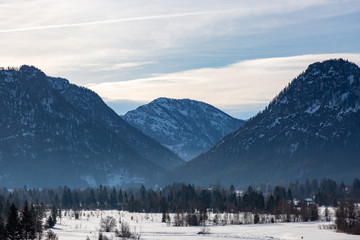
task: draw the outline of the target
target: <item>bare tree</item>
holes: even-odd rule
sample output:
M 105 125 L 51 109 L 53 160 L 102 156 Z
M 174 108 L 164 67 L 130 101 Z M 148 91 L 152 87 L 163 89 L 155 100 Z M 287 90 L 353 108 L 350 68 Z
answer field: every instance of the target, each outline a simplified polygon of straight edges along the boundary
M 116 222 L 115 218 L 114 218 L 110 216 L 105 217 L 107 218 L 102 218 L 100 224 L 100 231 L 106 232 L 110 232 L 114 230 L 116 227 Z

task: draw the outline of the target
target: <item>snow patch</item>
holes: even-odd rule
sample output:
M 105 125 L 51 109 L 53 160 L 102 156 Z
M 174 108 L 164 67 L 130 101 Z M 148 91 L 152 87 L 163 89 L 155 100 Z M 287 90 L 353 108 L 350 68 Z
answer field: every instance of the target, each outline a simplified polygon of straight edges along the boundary
M 293 114 L 290 114 L 284 117 L 284 119 L 286 119 L 296 117 L 296 113 L 291 113 Z
M 319 110 L 321 105 L 317 100 L 315 103 L 306 110 L 304 111 L 307 113 L 312 114 Z
M 347 76 L 349 77 L 347 78 L 349 82 L 350 85 L 352 85 L 354 81 L 354 75 L 349 75 L 351 76 Z
M 280 104 L 284 104 L 288 103 L 288 100 L 286 95 L 280 102 Z
M 288 151 L 292 154 L 295 152 L 300 144 L 301 143 L 296 142 L 296 143 L 290 145 L 290 150 Z
M 345 92 L 347 93 L 342 94 L 341 99 L 343 101 L 345 101 L 349 94 L 349 92 Z
M 323 123 L 322 121 L 319 125 L 322 127 L 326 127 L 333 126 L 333 124 L 328 122 Z
M 320 138 L 326 140 L 327 140 L 329 139 L 325 136 L 317 132 L 318 133 L 315 133 L 316 138 Z
M 47 152 L 54 152 L 58 149 L 56 148 L 52 148 L 48 147 L 50 148 L 46 148 L 42 151 Z M 85 180 L 85 179 L 84 178 L 84 180 Z
M 357 112 L 360 108 L 360 104 L 358 102 L 354 107 L 350 107 L 347 109 L 346 109 L 345 113 L 353 112 Z
M 185 110 L 179 109 L 179 111 L 178 109 L 179 113 L 185 116 L 188 116 L 189 115 L 187 111 Z
M 350 113 L 354 113 L 358 111 L 359 111 L 360 107 L 360 104 L 358 103 L 356 103 L 355 106 L 348 107 L 347 109 L 343 110 L 342 110 L 338 113 L 337 117 L 339 120 L 343 120 L 342 119 L 341 115 Z
M 61 91 L 61 92 L 65 90 L 67 89 L 65 88 L 68 88 L 70 84 L 68 80 L 61 78 L 53 78 L 49 77 L 48 80 L 51 83 L 53 88 Z
M 21 136 L 26 137 L 32 137 L 35 135 L 31 132 L 26 132 L 21 134 L 23 135 Z
M 269 129 L 270 129 L 274 127 L 278 124 L 280 124 L 280 121 L 278 121 L 282 119 L 282 117 L 279 117 L 275 119 L 273 123 L 269 126 L 266 127 Z
M 7 140 L 14 139 L 18 137 L 18 134 L 14 134 L 16 135 L 12 135 L 7 137 L 2 138 L 2 140 Z
M 43 99 L 42 100 L 42 105 L 43 105 L 45 110 L 49 113 L 52 113 L 53 112 L 52 108 L 53 100 L 52 98 L 45 98 Z
M 321 71 L 317 69 L 313 69 L 311 73 L 309 73 L 313 76 L 315 76 L 321 73 Z

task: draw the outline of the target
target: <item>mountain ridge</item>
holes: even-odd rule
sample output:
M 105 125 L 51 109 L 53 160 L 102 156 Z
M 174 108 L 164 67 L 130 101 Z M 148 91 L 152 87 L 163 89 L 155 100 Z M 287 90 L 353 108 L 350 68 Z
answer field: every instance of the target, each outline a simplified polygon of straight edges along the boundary
M 160 97 L 125 114 L 122 117 L 131 124 L 173 151 L 179 154 L 183 159 L 188 160 L 204 152 L 216 143 L 220 139 L 224 136 L 240 127 L 244 122 L 234 118 L 211 105 L 203 102 L 189 99 L 175 99 Z
M 73 105 L 62 96 L 60 92 L 51 86 L 47 76 L 40 69 L 25 65 L 18 69 L 0 70 L 0 125 L 2 129 L 0 133 L 0 184 L 9 187 L 17 187 L 25 185 L 37 187 L 65 185 L 78 187 L 99 184 L 115 185 L 149 183 L 156 180 L 166 170 L 140 155 L 123 140 L 103 123 L 96 120 Z
M 360 165 L 357 157 L 359 151 L 360 133 L 360 71 L 358 65 L 340 59 L 326 61 L 312 64 L 273 99 L 265 109 L 254 117 L 250 119 L 238 130 L 226 136 L 207 152 L 179 167 L 174 172 L 178 173 L 179 179 L 201 184 L 206 184 L 218 181 L 244 185 L 263 182 L 285 182 L 314 177 L 332 177 L 341 180 L 358 176 L 360 172 Z M 339 163 L 340 159 L 343 163 Z
M 62 96 L 78 109 L 88 115 L 100 122 L 103 122 L 110 129 L 126 142 L 136 149 L 139 154 L 168 170 L 170 170 L 184 162 L 182 159 L 168 149 L 164 147 L 153 139 L 128 123 L 124 120 L 109 107 L 104 102 L 96 93 L 89 89 L 72 84 L 66 79 L 49 77 L 48 79 L 52 86 L 60 92 Z

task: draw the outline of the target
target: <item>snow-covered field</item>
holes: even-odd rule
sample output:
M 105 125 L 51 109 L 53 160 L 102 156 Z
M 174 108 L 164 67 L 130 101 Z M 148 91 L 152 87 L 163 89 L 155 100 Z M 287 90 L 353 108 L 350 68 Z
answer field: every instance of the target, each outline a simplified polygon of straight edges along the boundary
M 161 222 L 161 214 L 134 213 L 114 211 L 82 211 L 81 216 L 79 220 L 75 220 L 72 212 L 63 213 L 61 220 L 59 219 L 55 227 L 54 232 L 59 236 L 59 240 L 86 240 L 87 236 L 92 240 L 97 240 L 100 227 L 100 221 L 107 216 L 111 216 L 115 218 L 117 222 L 117 228 L 120 228 L 119 220 L 129 223 L 131 232 L 136 232 L 141 235 L 140 240 L 199 240 L 204 239 L 208 240 L 227 239 L 268 240 L 273 240 L 278 239 L 285 240 L 298 240 L 302 239 L 306 240 L 310 239 L 317 240 L 350 240 L 355 239 L 359 240 L 360 236 L 351 235 L 335 232 L 334 230 L 320 229 L 319 225 L 326 225 L 330 223 L 322 222 L 294 223 L 279 223 L 239 225 L 213 226 L 207 226 L 210 230 L 209 234 L 203 235 L 198 234 L 203 227 L 175 227 Z M 114 232 L 104 233 L 108 238 L 113 240 L 120 239 L 115 237 Z

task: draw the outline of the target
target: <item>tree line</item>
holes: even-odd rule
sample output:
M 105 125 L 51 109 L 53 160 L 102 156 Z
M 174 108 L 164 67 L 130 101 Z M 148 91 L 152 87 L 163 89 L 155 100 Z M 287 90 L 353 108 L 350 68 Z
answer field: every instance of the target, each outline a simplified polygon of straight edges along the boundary
M 198 209 L 211 208 L 221 212 L 226 211 L 261 211 L 274 212 L 276 209 L 273 202 L 278 206 L 280 200 L 292 201 L 293 199 L 302 200 L 306 198 L 312 198 L 318 205 L 333 206 L 337 206 L 339 202 L 346 201 L 351 201 L 360 202 L 360 183 L 359 179 L 355 179 L 352 184 L 346 185 L 343 183 L 338 184 L 334 181 L 329 179 L 323 179 L 319 182 L 316 179 L 303 182 L 290 183 L 287 187 L 281 186 L 272 186 L 268 184 L 264 184 L 254 187 L 250 187 L 244 191 L 235 191 L 235 186 L 224 187 L 219 184 L 214 184 L 208 188 L 196 187 L 193 185 L 182 183 L 176 183 L 160 188 L 146 188 L 142 186 L 139 188 L 130 188 L 124 189 L 104 186 L 100 186 L 95 188 L 77 189 L 71 189 L 65 186 L 56 188 L 33 189 L 23 188 L 9 190 L 5 188 L 0 188 L 0 214 L 5 212 L 13 202 L 17 208 L 21 208 L 26 200 L 30 204 L 42 203 L 45 207 L 49 208 L 53 205 L 59 209 L 117 209 L 144 212 L 162 212 L 165 207 L 169 212 L 184 211 Z
M 225 213 L 248 212 L 254 213 L 254 223 L 261 222 L 261 216 L 267 213 L 276 217 L 269 221 L 275 221 L 278 217 L 285 221 L 313 221 L 319 219 L 317 205 L 336 206 L 340 203 L 353 202 L 360 202 L 360 181 L 356 178 L 351 185 L 339 184 L 329 179 L 322 179 L 319 183 L 316 179 L 309 181 L 292 183 L 287 186 L 272 186 L 268 184 L 264 184 L 254 187 L 249 186 L 245 191 L 236 190 L 233 185 L 227 188 L 219 184 L 215 184 L 207 188 L 197 187 L 193 185 L 182 183 L 176 183 L 160 188 L 145 188 L 145 186 L 124 189 L 104 186 L 82 189 L 71 189 L 67 187 L 36 189 L 29 189 L 25 187 L 18 189 L 9 190 L 5 188 L 0 189 L 0 231 L 5 232 L 11 231 L 10 224 L 13 220 L 9 219 L 10 211 L 15 218 L 15 208 L 19 213 L 18 218 L 19 226 L 24 226 L 21 222 L 23 218 L 23 211 L 29 208 L 31 219 L 37 219 L 41 207 L 42 215 L 46 209 L 54 209 L 44 224 L 50 227 L 54 225 L 62 209 L 72 209 L 76 212 L 93 209 L 111 209 L 126 210 L 132 212 L 150 212 L 163 214 L 163 221 L 167 221 L 168 213 L 174 213 L 180 218 L 186 212 L 187 221 L 192 223 L 188 225 L 200 224 L 204 220 L 209 209 L 215 213 Z M 346 211 L 337 219 L 345 219 L 346 224 L 339 225 L 339 229 L 353 229 L 353 225 L 358 221 L 360 214 L 348 214 L 349 210 L 340 204 L 339 209 Z M 306 201 L 305 198 L 310 198 L 312 202 Z M 39 235 L 40 231 L 35 233 Z

